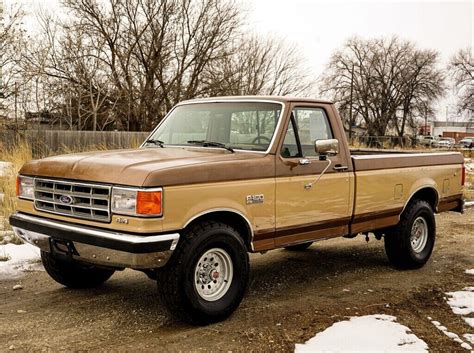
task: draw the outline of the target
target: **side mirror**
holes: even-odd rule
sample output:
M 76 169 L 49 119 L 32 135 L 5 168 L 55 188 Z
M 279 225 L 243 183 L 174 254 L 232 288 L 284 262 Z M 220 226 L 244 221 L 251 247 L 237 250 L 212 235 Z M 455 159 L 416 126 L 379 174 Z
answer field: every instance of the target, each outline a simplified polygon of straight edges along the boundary
M 315 146 L 315 151 L 318 155 L 327 157 L 328 156 L 334 156 L 338 154 L 339 152 L 339 143 L 337 139 L 325 139 L 323 140 L 316 140 L 314 144 Z

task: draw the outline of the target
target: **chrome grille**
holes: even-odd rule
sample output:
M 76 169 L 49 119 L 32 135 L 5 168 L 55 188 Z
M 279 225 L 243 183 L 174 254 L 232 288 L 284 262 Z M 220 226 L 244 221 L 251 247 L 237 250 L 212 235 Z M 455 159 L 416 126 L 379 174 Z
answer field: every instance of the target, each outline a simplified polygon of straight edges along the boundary
M 102 185 L 83 183 L 70 182 L 58 180 L 35 178 L 34 186 L 35 196 L 35 208 L 42 211 L 63 215 L 84 219 L 105 222 L 110 222 L 110 201 L 111 187 Z

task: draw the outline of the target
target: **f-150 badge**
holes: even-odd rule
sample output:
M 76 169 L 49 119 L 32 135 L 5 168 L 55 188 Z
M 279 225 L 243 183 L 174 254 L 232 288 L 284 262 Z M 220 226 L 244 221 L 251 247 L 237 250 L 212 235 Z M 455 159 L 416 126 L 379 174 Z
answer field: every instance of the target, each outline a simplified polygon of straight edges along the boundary
M 264 195 L 262 194 L 256 194 L 254 195 L 247 195 L 246 198 L 246 203 L 249 204 L 263 203 L 264 201 Z

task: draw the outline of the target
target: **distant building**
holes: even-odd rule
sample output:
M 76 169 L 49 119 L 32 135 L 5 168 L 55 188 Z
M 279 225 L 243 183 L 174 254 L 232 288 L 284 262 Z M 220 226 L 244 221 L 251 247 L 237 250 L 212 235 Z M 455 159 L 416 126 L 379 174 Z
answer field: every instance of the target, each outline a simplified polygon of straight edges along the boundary
M 474 118 L 469 119 L 471 120 L 465 121 L 436 121 L 430 122 L 432 134 L 432 136 L 436 136 L 449 137 L 455 138 L 457 142 L 463 138 L 467 136 L 474 136 Z

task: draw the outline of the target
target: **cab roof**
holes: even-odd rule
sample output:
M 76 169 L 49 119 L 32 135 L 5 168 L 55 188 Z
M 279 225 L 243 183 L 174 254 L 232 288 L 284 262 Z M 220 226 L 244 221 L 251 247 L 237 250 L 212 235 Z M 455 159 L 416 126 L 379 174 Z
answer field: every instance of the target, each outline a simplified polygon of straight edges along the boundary
M 207 102 L 230 101 L 244 101 L 246 100 L 253 101 L 257 100 L 272 101 L 284 103 L 296 102 L 311 103 L 315 103 L 334 104 L 331 101 L 322 99 L 314 98 L 307 98 L 287 96 L 255 96 L 250 95 L 246 96 L 222 96 L 216 97 L 198 98 L 184 101 L 179 103 Z

